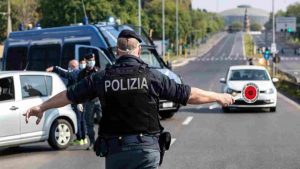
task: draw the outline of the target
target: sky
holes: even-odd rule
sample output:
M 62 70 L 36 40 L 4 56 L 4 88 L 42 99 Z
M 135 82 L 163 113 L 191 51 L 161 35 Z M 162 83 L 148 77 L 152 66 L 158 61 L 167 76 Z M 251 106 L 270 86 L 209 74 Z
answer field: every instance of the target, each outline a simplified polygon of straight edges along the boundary
M 245 5 L 243 4 L 249 5 L 255 8 L 258 8 L 263 9 L 269 12 L 273 11 L 272 10 L 272 0 L 192 0 L 192 7 L 195 9 L 199 8 L 202 9 L 207 9 L 208 11 L 217 12 L 215 11 L 220 12 L 229 9 L 235 8 L 239 5 Z M 282 10 L 286 10 L 287 6 L 296 2 L 300 2 L 300 0 L 274 0 L 275 4 L 275 11 Z

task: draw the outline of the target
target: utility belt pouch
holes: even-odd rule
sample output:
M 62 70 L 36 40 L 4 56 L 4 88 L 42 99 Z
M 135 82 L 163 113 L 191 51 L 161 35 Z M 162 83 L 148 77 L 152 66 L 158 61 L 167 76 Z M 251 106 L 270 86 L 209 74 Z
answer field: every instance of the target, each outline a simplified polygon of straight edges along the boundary
M 105 157 L 106 157 L 106 156 L 108 153 L 108 145 L 106 139 L 103 138 L 99 136 L 96 140 L 94 146 L 94 151 L 96 154 L 96 156 Z
M 164 155 L 166 150 L 169 150 L 171 142 L 171 134 L 168 132 L 162 132 L 159 137 L 160 154 L 160 160 L 159 165 L 161 165 L 162 164 Z

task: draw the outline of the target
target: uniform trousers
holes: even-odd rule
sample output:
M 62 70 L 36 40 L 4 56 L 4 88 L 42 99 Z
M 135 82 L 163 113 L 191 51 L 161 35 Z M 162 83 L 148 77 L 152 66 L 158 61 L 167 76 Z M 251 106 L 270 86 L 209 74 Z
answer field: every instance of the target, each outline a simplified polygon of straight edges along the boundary
M 130 136 L 129 138 L 125 136 L 121 140 L 117 139 L 113 140 L 108 140 L 108 153 L 106 157 L 106 169 L 157 169 L 159 165 L 160 156 L 160 152 L 159 148 L 158 139 L 157 137 L 147 136 L 142 136 L 140 139 L 139 136 Z
M 95 113 L 98 121 L 98 117 L 101 118 L 102 112 L 101 105 L 99 99 L 93 99 L 95 100 L 87 101 L 84 105 L 84 112 L 86 123 L 87 130 L 87 134 L 90 140 L 90 143 L 93 144 L 94 144 L 95 140 L 94 121 Z

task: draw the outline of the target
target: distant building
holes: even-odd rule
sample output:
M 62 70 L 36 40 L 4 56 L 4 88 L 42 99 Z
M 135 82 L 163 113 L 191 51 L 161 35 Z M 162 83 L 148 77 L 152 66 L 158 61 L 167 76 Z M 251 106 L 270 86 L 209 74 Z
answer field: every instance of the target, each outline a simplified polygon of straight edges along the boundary
M 222 12 L 220 12 L 220 15 L 223 16 L 223 17 L 225 21 L 225 25 L 227 26 L 231 25 L 236 22 L 240 22 L 240 23 L 244 24 L 245 20 L 245 11 L 247 8 L 247 16 L 248 16 L 251 23 L 257 23 L 263 26 L 264 26 L 264 24 L 268 22 L 270 14 L 266 11 L 261 9 L 255 8 L 250 7 L 252 6 L 246 5 L 241 5 L 234 9 L 232 9 L 226 10 Z

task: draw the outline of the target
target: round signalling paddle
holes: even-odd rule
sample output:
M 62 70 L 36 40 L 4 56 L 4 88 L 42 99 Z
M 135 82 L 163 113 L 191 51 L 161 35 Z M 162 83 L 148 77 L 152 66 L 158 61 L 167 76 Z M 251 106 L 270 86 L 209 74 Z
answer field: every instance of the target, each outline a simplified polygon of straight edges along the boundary
M 257 101 L 259 94 L 259 89 L 257 85 L 253 83 L 249 83 L 245 85 L 242 91 L 242 98 L 243 98 L 245 102 L 250 103 L 255 103 L 253 102 Z

